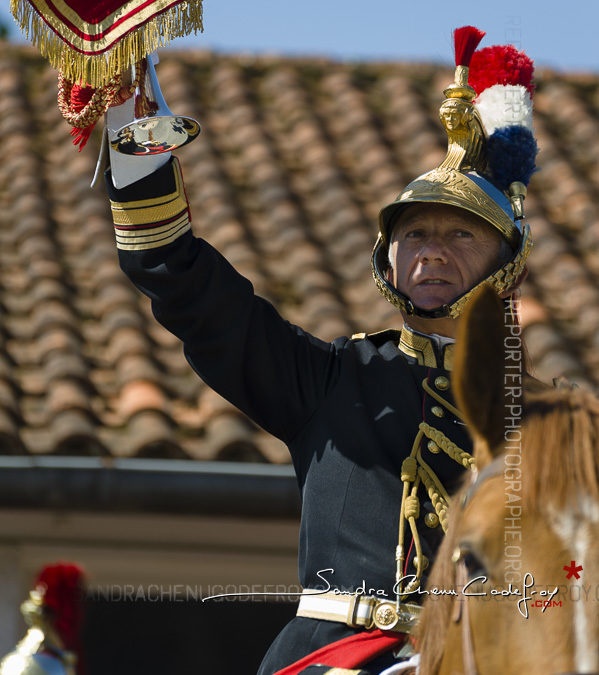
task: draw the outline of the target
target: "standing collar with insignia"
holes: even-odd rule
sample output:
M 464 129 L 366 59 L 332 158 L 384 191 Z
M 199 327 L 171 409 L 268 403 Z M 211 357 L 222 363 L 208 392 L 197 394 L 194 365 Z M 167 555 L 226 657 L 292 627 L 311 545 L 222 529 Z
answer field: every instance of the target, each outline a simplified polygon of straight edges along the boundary
M 398 346 L 401 351 L 410 356 L 414 357 L 419 365 L 448 370 L 452 369 L 453 361 L 454 347 L 455 341 L 451 338 L 446 337 L 435 334 L 424 334 L 413 329 L 404 324 L 402 328 Z

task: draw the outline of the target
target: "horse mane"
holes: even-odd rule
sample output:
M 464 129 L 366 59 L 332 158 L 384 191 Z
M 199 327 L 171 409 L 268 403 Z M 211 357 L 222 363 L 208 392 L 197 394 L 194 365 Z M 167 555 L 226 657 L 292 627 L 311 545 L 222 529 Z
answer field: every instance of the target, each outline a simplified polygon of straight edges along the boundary
M 575 504 L 578 496 L 585 495 L 595 499 L 599 498 L 599 399 L 589 392 L 576 388 L 571 390 L 555 389 L 530 398 L 526 403 L 526 417 L 523 429 L 522 458 L 522 487 L 523 507 L 544 513 L 548 507 L 562 508 L 571 503 Z
M 581 495 L 599 501 L 599 400 L 589 392 L 577 388 L 573 389 L 548 389 L 527 397 L 522 428 L 521 457 L 522 504 L 524 512 L 548 513 L 571 505 L 575 508 Z M 420 672 L 424 675 L 435 675 L 438 671 L 444 654 L 447 629 L 450 623 L 455 597 L 443 595 L 429 599 L 425 604 L 416 638 L 421 656 Z M 456 547 L 462 513 L 460 496 L 469 486 L 465 486 L 452 501 L 448 531 L 441 545 L 428 583 L 429 587 L 456 588 L 456 578 L 452 555 Z

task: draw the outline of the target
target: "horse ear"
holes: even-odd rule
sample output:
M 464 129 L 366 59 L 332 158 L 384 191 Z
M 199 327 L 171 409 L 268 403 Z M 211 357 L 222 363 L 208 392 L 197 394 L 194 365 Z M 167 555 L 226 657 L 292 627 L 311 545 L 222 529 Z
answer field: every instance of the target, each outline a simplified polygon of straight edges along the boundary
M 485 285 L 473 295 L 460 320 L 456 342 L 456 350 L 452 380 L 455 399 L 475 442 L 478 469 L 501 450 L 505 426 L 504 392 L 505 382 L 505 349 L 507 330 L 505 325 L 503 304 L 490 285 Z

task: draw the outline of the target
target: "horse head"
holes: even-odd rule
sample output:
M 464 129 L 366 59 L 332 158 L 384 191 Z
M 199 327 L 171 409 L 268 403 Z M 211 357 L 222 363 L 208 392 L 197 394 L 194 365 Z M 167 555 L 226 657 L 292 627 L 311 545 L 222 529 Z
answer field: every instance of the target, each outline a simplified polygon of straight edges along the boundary
M 490 288 L 484 288 L 472 301 L 460 322 L 453 376 L 454 394 L 473 439 L 477 470 L 452 503 L 450 525 L 431 574 L 419 635 L 422 675 L 570 674 L 599 672 L 599 401 L 589 393 L 575 388 L 548 389 L 540 386 L 522 370 L 524 356 L 518 328 L 506 320 L 503 304 Z

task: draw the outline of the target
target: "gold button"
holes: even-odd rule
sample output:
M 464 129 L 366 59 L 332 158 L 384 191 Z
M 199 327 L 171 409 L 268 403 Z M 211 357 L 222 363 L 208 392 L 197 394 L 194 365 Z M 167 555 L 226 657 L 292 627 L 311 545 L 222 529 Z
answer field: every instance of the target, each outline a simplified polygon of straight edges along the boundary
M 435 379 L 434 383 L 437 389 L 441 390 L 442 391 L 446 391 L 449 387 L 449 381 L 447 377 L 443 376 L 439 376 Z
M 425 525 L 430 528 L 434 528 L 438 526 L 439 524 L 439 519 L 436 513 L 427 513 L 424 519 Z
M 432 453 L 436 454 L 440 452 L 440 448 L 439 447 L 434 441 L 430 440 L 427 445 L 428 450 Z
M 443 408 L 439 406 L 432 406 L 431 411 L 435 416 L 440 417 L 438 418 L 443 417 L 444 413 Z
M 422 558 L 422 568 L 423 570 L 427 569 L 428 565 L 429 565 L 429 561 L 427 557 L 423 555 Z M 416 568 L 418 565 L 418 556 L 414 556 L 413 563 Z
M 386 602 L 378 605 L 375 610 L 373 616 L 373 622 L 378 629 L 385 630 L 390 630 L 397 624 L 399 619 L 395 607 L 390 603 Z

